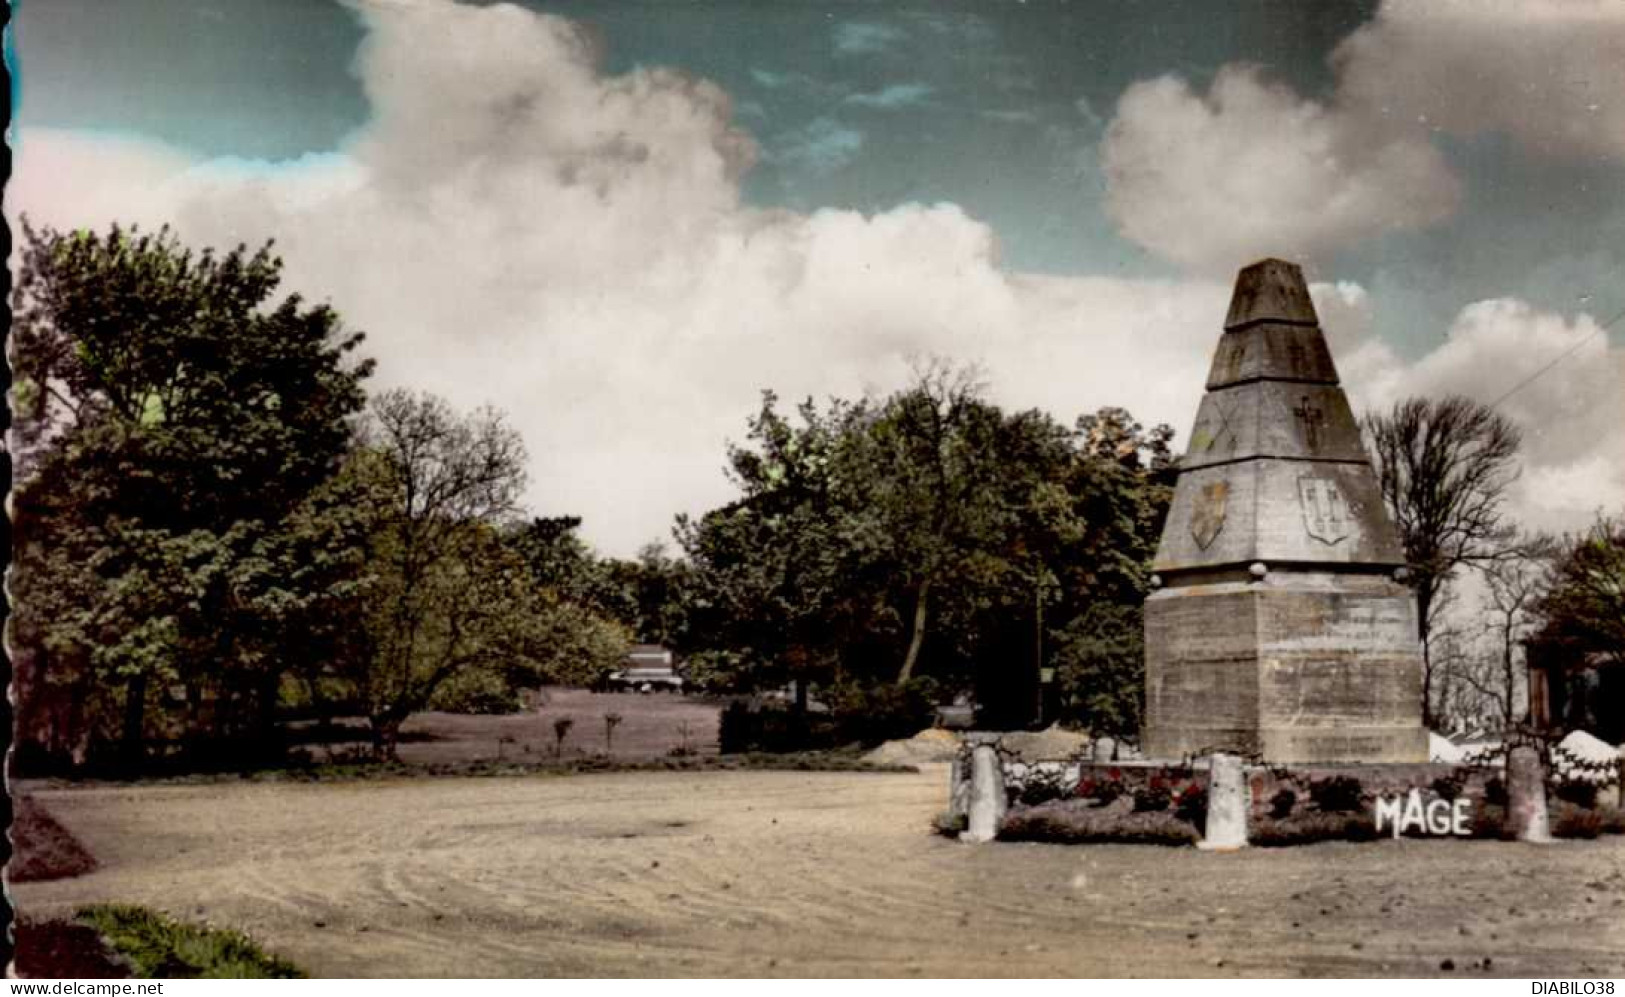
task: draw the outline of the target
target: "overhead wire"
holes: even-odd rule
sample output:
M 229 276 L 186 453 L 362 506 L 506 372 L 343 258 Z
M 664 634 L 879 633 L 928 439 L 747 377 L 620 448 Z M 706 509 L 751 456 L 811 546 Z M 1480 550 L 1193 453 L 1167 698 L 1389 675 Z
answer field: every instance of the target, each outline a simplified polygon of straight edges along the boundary
M 1489 404 L 1489 408 L 1496 408 L 1503 402 L 1545 374 L 1574 353 L 1625 317 L 1625 308 L 1590 333 L 1576 342 L 1542 367 L 1520 381 Z

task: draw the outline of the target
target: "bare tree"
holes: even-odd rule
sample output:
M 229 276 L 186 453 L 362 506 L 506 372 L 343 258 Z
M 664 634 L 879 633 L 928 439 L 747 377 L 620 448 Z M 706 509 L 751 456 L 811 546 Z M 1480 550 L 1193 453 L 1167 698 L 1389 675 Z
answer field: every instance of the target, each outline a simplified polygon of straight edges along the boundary
M 1474 643 L 1457 608 L 1459 600 L 1455 589 L 1445 588 L 1439 594 L 1435 603 L 1435 625 L 1430 634 L 1431 656 L 1428 711 L 1432 725 L 1446 732 L 1463 731 L 1479 727 L 1487 708 L 1477 673 L 1481 669 L 1483 656 L 1475 653 Z
M 1430 637 L 1438 616 L 1440 594 L 1461 566 L 1484 566 L 1504 557 L 1514 529 L 1503 521 L 1503 497 L 1516 476 L 1521 433 L 1509 420 L 1487 406 L 1458 395 L 1436 400 L 1416 397 L 1399 403 L 1388 412 L 1366 415 L 1363 425 L 1385 502 L 1399 529 L 1418 602 L 1418 631 L 1424 657 L 1423 720 L 1433 724 L 1431 686 L 1434 679 Z
M 1550 537 L 1536 535 L 1517 544 L 1484 568 L 1487 590 L 1484 598 L 1485 628 L 1492 645 L 1494 666 L 1490 673 L 1493 681 L 1485 690 L 1496 702 L 1500 719 L 1506 728 L 1511 728 L 1527 708 L 1527 693 L 1522 654 L 1523 642 L 1535 629 L 1537 607 L 1548 587 L 1555 545 Z

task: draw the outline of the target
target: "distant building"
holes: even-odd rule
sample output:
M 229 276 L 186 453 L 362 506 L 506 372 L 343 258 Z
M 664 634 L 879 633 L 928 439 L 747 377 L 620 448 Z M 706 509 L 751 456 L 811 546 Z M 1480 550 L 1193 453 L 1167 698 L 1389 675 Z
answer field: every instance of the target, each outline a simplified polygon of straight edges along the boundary
M 623 661 L 623 667 L 611 673 L 605 681 L 605 686 L 611 691 L 636 691 L 643 692 L 664 691 L 681 692 L 685 682 L 675 668 L 672 651 L 660 645 L 648 644 L 636 644 L 629 649 Z

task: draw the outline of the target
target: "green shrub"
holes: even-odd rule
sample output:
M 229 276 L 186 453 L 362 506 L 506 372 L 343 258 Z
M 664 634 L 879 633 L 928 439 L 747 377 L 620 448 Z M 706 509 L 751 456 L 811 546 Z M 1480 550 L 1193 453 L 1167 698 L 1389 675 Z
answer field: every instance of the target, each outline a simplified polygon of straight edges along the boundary
M 743 699 L 732 702 L 722 712 L 719 729 L 721 752 L 764 751 L 775 752 L 825 750 L 852 743 L 873 746 L 886 741 L 911 737 L 934 724 L 938 687 L 933 679 L 920 678 L 901 686 L 885 684 L 868 687 L 847 684 L 828 693 L 829 713 L 798 713 L 790 703 L 753 703 Z
M 1316 808 L 1323 813 L 1354 813 L 1362 810 L 1362 785 L 1358 779 L 1347 776 L 1333 776 L 1325 779 L 1311 781 L 1309 788 L 1310 797 Z
M 137 978 L 302 978 L 305 974 L 286 960 L 266 954 L 254 942 L 238 932 L 184 924 L 139 906 L 103 904 L 82 908 L 77 914 L 79 921 L 99 932 L 114 951 L 129 961 Z
M 1081 778 L 1073 794 L 1077 799 L 1094 801 L 1097 805 L 1103 807 L 1108 806 L 1126 793 L 1127 789 L 1118 770 L 1112 769 L 1104 779 L 1090 773 Z
M 1453 775 L 1441 776 L 1432 781 L 1431 788 L 1438 798 L 1448 801 L 1454 801 L 1462 792 L 1465 786 L 1466 778 L 1466 772 L 1459 771 Z
M 1285 819 L 1292 811 L 1297 801 L 1297 795 L 1293 790 L 1283 787 L 1276 792 L 1271 798 L 1270 805 L 1270 817 L 1275 820 Z
M 891 683 L 869 686 L 845 685 L 833 691 L 828 705 L 843 741 L 874 745 L 890 740 L 909 738 L 934 724 L 939 694 L 939 684 L 931 678 L 915 678 L 901 686 Z
M 1598 788 L 1595 784 L 1583 781 L 1573 780 L 1564 780 L 1557 783 L 1554 794 L 1558 800 L 1573 804 L 1578 807 L 1592 809 L 1596 808 Z
M 1352 841 L 1370 841 L 1379 837 L 1373 818 L 1365 814 L 1332 812 L 1328 813 L 1305 813 L 1283 818 L 1268 817 L 1255 820 L 1249 830 L 1249 842 L 1264 847 L 1283 847 L 1331 840 Z
M 742 699 L 731 702 L 721 713 L 719 720 L 719 745 L 721 753 L 730 754 L 761 751 L 777 753 L 828 750 L 844 743 L 832 718 L 824 714 L 799 714 L 787 705 L 775 704 L 756 704 Z
M 1061 773 L 1042 770 L 1033 770 L 1019 787 L 1013 787 L 1013 798 L 1010 802 L 1028 806 L 1032 806 L 1068 797 L 1068 792 Z
M 1133 790 L 1134 812 L 1158 812 L 1168 810 L 1172 800 L 1172 792 L 1165 780 L 1155 776 L 1145 785 Z
M 1570 839 L 1595 839 L 1604 832 L 1604 817 L 1592 808 L 1568 802 L 1560 802 L 1550 820 L 1552 837 Z
M 1198 827 L 1205 826 L 1208 798 L 1207 790 L 1204 786 L 1193 782 L 1184 789 L 1174 800 L 1175 816 L 1179 819 Z
M 1200 837 L 1195 828 L 1167 811 L 1124 812 L 1120 809 L 1092 807 L 1079 799 L 1014 810 L 1006 815 L 997 835 L 1002 840 L 1059 843 L 1125 843 L 1171 845 L 1190 845 L 1198 842 Z
M 1508 827 L 1505 805 L 1486 802 L 1485 804 L 1474 809 L 1471 817 L 1470 836 L 1476 839 L 1503 840 L 1511 840 L 1512 835 Z
M 949 837 L 956 837 L 968 829 L 968 816 L 964 814 L 955 814 L 945 811 L 937 814 L 932 821 L 932 830 L 937 834 Z
M 1625 834 L 1625 810 L 1610 806 L 1599 806 L 1596 811 L 1601 819 L 1601 833 L 1614 835 Z
M 517 690 L 512 688 L 499 676 L 486 672 L 475 670 L 453 676 L 436 690 L 429 703 L 430 710 L 464 714 L 487 715 L 506 715 L 519 712 L 523 705 Z

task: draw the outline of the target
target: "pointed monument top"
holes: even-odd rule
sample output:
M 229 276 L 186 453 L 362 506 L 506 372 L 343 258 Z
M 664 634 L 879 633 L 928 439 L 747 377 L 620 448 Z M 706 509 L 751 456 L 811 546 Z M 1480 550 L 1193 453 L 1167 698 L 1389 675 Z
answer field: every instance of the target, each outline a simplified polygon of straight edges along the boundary
M 1252 264 L 1242 269 L 1238 274 L 1225 327 L 1229 332 L 1261 322 L 1272 322 L 1311 326 L 1318 325 L 1318 319 L 1298 265 L 1282 260 L 1270 258 Z

